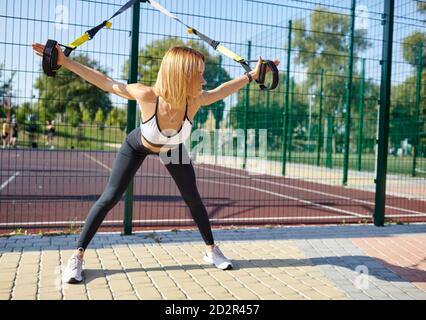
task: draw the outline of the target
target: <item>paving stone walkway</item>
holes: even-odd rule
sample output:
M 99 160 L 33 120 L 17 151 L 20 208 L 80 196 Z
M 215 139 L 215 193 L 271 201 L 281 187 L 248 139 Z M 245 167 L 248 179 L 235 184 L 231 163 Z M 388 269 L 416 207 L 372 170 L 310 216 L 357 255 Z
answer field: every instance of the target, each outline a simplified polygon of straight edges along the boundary
M 234 261 L 234 270 L 226 271 L 218 270 L 202 260 L 204 245 L 197 230 L 138 232 L 131 236 L 122 236 L 118 233 L 97 233 L 86 253 L 84 266 L 86 279 L 81 285 L 62 284 L 61 275 L 67 260 L 73 252 L 77 241 L 78 235 L 56 236 L 17 236 L 0 238 L 0 300 L 43 299 L 53 300 L 62 299 L 127 299 L 174 299 L 205 299 L 209 300 L 222 299 L 236 300 L 245 299 L 371 299 L 426 300 L 426 224 L 411 224 L 407 225 L 393 225 L 380 228 L 368 225 L 352 226 L 290 227 L 214 230 L 215 239 L 224 253 Z

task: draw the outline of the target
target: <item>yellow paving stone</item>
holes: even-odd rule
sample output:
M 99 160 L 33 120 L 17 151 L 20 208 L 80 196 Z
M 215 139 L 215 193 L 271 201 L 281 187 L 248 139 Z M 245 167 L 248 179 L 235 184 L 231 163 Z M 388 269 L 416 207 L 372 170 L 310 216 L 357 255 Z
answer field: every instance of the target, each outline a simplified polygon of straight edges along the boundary
M 63 287 L 63 293 L 65 296 L 74 295 L 86 295 L 86 288 L 82 285 L 69 285 L 65 284 Z
M 298 294 L 299 293 L 295 290 L 287 286 L 280 286 L 278 287 L 274 287 L 270 289 L 280 295 Z
M 316 279 L 306 278 L 301 280 L 302 284 L 312 287 L 323 286 L 324 284 L 325 283 L 321 281 Z
M 270 288 L 259 283 L 257 284 L 245 284 L 245 286 L 257 294 L 264 293 L 272 293 L 271 288 Z
M 241 283 L 235 280 L 231 280 L 233 281 L 227 281 L 226 283 L 222 283 L 222 285 L 226 288 L 241 288 L 245 286 Z
M 12 300 L 36 300 L 36 296 L 35 294 L 33 295 L 14 295 L 12 298 Z
M 51 288 L 53 289 L 45 290 L 40 289 L 38 293 L 39 297 L 41 295 L 55 295 L 55 296 L 59 295 L 60 300 L 62 296 L 62 291 L 60 290 L 55 289 L 57 288 Z
M 329 286 L 316 286 L 315 289 L 316 290 L 322 294 L 325 295 L 329 297 L 337 297 L 342 295 L 342 293 L 339 289 Z
M 200 285 L 204 286 L 209 285 L 219 285 L 219 282 L 213 278 L 208 276 L 195 276 L 194 278 L 195 280 L 193 281 L 196 281 L 201 284 Z
M 139 300 L 139 298 L 135 295 L 125 295 L 127 296 L 123 296 L 115 297 L 115 300 Z
M 232 292 L 230 293 L 236 297 L 236 299 L 243 300 L 258 300 L 259 298 L 257 295 L 251 292 L 244 290 L 237 290 L 235 289 L 231 291 Z
M 136 291 L 141 300 L 154 300 L 163 299 L 163 298 L 159 291 L 155 289 L 150 289 L 152 290 L 144 290 L 142 291 L 138 290 Z
M 108 284 L 98 283 L 96 284 L 88 284 L 87 286 L 87 290 L 90 291 L 97 290 L 106 289 L 110 290 L 108 289 L 110 288 Z
M 0 281 L 0 291 L 3 290 L 12 288 L 14 284 L 13 281 L 13 280 L 9 281 Z
M 301 284 L 289 284 L 289 288 L 290 287 L 295 290 L 299 292 L 308 291 L 312 290 L 313 289 L 309 286 L 308 286 Z
M 0 292 L 0 300 L 9 300 L 11 295 L 10 292 Z
M 313 291 L 307 291 L 303 292 L 303 294 L 307 299 L 316 300 L 329 300 L 329 297 L 326 296 L 317 292 L 312 290 Z
M 33 277 L 17 277 L 17 278 L 15 281 L 15 286 L 36 286 L 38 282 L 38 279 Z
M 154 285 L 160 288 L 166 288 L 177 287 L 176 282 L 171 279 L 167 277 L 158 277 L 153 279 L 152 280 L 154 284 Z
M 80 294 L 82 295 L 65 295 L 63 299 L 66 300 L 88 300 L 88 297 L 84 294 Z
M 128 278 L 127 277 L 125 273 L 120 270 L 113 273 L 111 272 L 112 273 L 107 272 L 106 275 L 107 279 L 110 281 L 121 281 L 119 280 L 127 281 Z
M 187 294 L 190 293 L 201 292 L 205 291 L 204 288 L 196 284 L 190 284 L 186 285 L 178 284 L 178 288 L 179 288 Z
M 106 290 L 98 290 L 100 291 L 89 292 L 89 299 L 92 300 L 112 300 L 113 298 L 112 293 Z
M 286 275 L 276 275 L 277 281 L 279 281 L 283 283 L 289 285 L 294 284 L 298 284 L 302 283 L 298 280 L 290 276 Z
M 165 298 L 166 299 L 170 300 L 177 299 L 185 299 L 188 297 L 182 291 L 178 290 L 172 290 L 168 289 L 170 290 L 164 290 L 166 291 L 162 292 Z
M 254 284 L 252 283 L 256 284 L 260 283 L 258 279 L 257 279 L 253 276 L 243 276 L 239 277 L 236 277 L 236 279 L 242 283 L 247 284 Z
M 123 281 L 119 280 L 120 281 L 111 281 L 109 282 L 109 286 L 113 292 L 117 292 L 132 291 L 133 289 L 132 285 L 127 281 Z
M 293 294 L 291 295 L 284 295 L 282 296 L 283 300 L 307 300 L 304 296 L 297 294 Z
M 153 285 L 152 280 L 148 277 L 137 277 L 131 276 L 130 278 L 130 282 L 135 285 L 140 284 L 149 284 Z
M 39 293 L 38 297 L 36 298 L 39 300 L 61 300 L 62 298 L 62 294 L 59 292 L 48 292 L 46 293 Z
M 209 294 L 205 293 L 195 292 L 197 293 L 188 293 L 188 298 L 192 300 L 211 300 L 212 298 Z
M 13 282 L 16 276 L 16 274 L 14 273 L 2 273 L 0 278 L 2 282 Z

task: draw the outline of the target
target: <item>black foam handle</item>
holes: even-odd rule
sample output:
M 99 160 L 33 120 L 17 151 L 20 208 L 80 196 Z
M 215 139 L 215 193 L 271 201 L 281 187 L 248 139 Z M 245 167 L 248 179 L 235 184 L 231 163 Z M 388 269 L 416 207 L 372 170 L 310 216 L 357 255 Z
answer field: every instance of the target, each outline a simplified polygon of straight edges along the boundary
M 57 41 L 49 39 L 46 43 L 43 53 L 43 58 L 42 65 L 44 73 L 48 76 L 52 77 L 56 76 L 56 72 L 61 67 L 57 65 L 58 55 L 58 51 L 56 47 Z

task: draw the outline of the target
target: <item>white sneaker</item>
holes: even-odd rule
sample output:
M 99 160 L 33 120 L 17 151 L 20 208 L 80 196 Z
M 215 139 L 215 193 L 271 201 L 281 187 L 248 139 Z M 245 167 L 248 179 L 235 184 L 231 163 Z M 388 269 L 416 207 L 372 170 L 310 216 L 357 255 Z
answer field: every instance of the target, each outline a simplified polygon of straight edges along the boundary
M 217 268 L 224 270 L 228 270 L 233 269 L 233 266 L 231 261 L 228 258 L 227 259 L 216 244 L 213 248 L 212 252 L 206 251 L 206 252 L 203 258 L 206 262 L 214 264 Z
M 72 284 L 79 283 L 83 281 L 83 259 L 77 254 L 73 254 L 69 259 L 66 267 L 63 273 L 63 282 Z

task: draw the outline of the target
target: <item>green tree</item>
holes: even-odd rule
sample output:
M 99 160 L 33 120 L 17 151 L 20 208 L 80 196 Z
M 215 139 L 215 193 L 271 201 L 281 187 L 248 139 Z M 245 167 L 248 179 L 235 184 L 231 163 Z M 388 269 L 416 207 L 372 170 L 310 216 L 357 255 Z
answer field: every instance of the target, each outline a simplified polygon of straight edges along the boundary
M 182 45 L 191 47 L 201 52 L 205 57 L 205 70 L 204 77 L 206 81 L 205 89 L 210 89 L 216 87 L 222 83 L 231 79 L 228 73 L 225 69 L 219 67 L 219 56 L 214 56 L 210 55 L 206 47 L 198 42 L 191 40 L 185 43 L 181 38 L 169 37 L 168 38 L 157 40 L 149 44 L 139 52 L 138 71 L 138 79 L 145 84 L 151 86 L 155 83 L 162 59 L 168 49 L 175 45 Z M 223 101 L 220 101 L 212 105 L 203 108 L 197 113 L 196 120 L 198 123 L 203 124 L 207 119 L 209 110 L 212 110 L 216 121 L 221 121 L 223 117 L 223 110 L 225 106 Z M 126 61 L 123 70 L 123 78 L 127 78 L 129 65 L 129 61 Z M 221 75 L 221 79 L 219 79 L 219 74 Z
M 105 118 L 104 113 L 101 109 L 97 109 L 99 110 L 96 112 L 94 123 L 95 122 L 99 129 L 103 130 L 105 122 Z
M 331 95 L 337 97 L 341 97 L 340 107 L 343 107 L 344 98 L 346 93 L 345 83 L 347 75 L 348 59 L 347 53 L 349 46 L 350 18 L 349 16 L 330 11 L 324 8 L 318 7 L 311 13 L 309 20 L 309 28 L 307 28 L 305 21 L 301 19 L 294 21 L 294 36 L 292 46 L 293 50 L 296 52 L 295 63 L 301 65 L 305 68 L 308 75 L 306 82 L 307 88 L 319 88 L 319 73 L 321 68 L 325 70 L 326 76 L 324 83 L 324 95 Z M 367 39 L 367 30 L 358 29 L 354 31 L 353 48 L 354 56 L 353 65 L 356 66 L 358 61 L 359 53 L 368 48 L 372 44 Z M 325 104 L 325 112 L 328 113 L 337 107 L 335 101 L 329 105 Z M 353 78 L 359 77 L 359 73 L 354 67 Z M 358 87 L 354 81 L 354 88 Z
M 121 109 L 114 107 L 108 115 L 106 120 L 106 124 L 110 126 L 114 126 L 118 127 L 122 130 L 124 130 L 126 126 L 126 111 L 125 109 Z
M 82 119 L 82 115 L 80 109 L 78 108 L 74 108 L 70 107 L 66 109 L 65 114 L 65 122 L 69 124 L 73 127 L 78 127 L 81 123 Z
M 403 48 L 403 59 L 413 66 L 417 67 L 418 62 L 417 62 L 419 46 L 422 42 L 424 44 L 423 53 L 423 67 L 426 66 L 426 33 L 417 31 L 405 37 L 402 44 Z
M 102 109 L 106 114 L 111 110 L 112 106 L 111 102 L 107 93 L 99 89 L 65 68 L 60 68 L 56 77 L 48 77 L 43 74 L 36 79 L 34 87 L 39 90 L 39 106 L 45 118 L 43 121 L 53 117 L 58 113 L 64 113 L 68 115 L 67 119 L 81 119 L 84 110 L 86 122 L 89 117 L 92 122 L 98 110 Z M 91 68 L 93 68 L 103 73 L 106 73 L 95 60 L 83 55 L 73 57 L 73 59 Z M 104 101 L 101 105 L 100 101 Z M 73 110 L 68 112 L 68 109 Z
M 402 42 L 403 57 L 406 62 L 412 66 L 410 75 L 402 82 L 392 88 L 392 100 L 390 112 L 391 117 L 390 128 L 390 140 L 391 144 L 399 147 L 402 139 L 410 138 L 413 143 L 415 137 L 419 134 L 417 126 L 413 126 L 413 118 L 416 112 L 415 107 L 416 89 L 417 73 L 419 61 L 418 62 L 420 44 L 423 44 L 421 72 L 422 84 L 420 88 L 420 121 L 421 125 L 420 132 L 426 132 L 426 105 L 426 84 L 426 32 L 415 31 L 411 34 L 406 36 Z M 421 14 L 426 14 L 426 3 L 417 1 L 417 9 Z M 420 143 L 426 146 L 426 136 L 420 134 Z
M 13 87 L 12 85 L 13 79 L 17 71 L 13 71 L 11 74 L 10 78 L 2 82 L 0 82 L 0 118 L 5 117 L 7 117 L 8 110 L 7 112 L 6 108 L 11 108 L 12 106 L 8 104 L 11 100 L 11 99 L 13 92 Z M 4 79 L 3 78 L 1 70 L 4 70 L 4 64 L 0 64 L 0 78 Z

